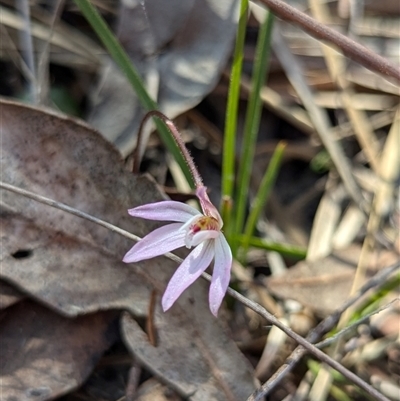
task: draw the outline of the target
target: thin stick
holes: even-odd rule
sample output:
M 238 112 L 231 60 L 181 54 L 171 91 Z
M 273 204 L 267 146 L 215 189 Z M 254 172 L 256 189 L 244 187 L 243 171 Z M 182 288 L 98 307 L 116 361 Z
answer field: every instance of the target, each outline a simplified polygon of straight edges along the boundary
M 389 308 L 399 301 L 400 299 L 398 296 L 395 299 L 381 307 L 373 311 L 358 319 L 349 325 L 340 330 L 339 332 L 332 336 L 314 345 L 320 349 L 322 349 L 331 345 L 337 341 L 345 334 L 350 331 L 351 331 L 361 324 L 365 322 L 373 316 Z
M 0 181 L 0 187 L 7 190 L 18 194 L 36 201 L 54 208 L 64 211 L 68 213 L 82 218 L 104 227 L 125 237 L 131 239 L 136 242 L 141 240 L 141 238 L 129 232 L 111 224 L 86 213 L 62 203 L 48 198 L 14 186 Z
M 260 305 L 248 299 L 231 288 L 228 288 L 227 293 L 240 302 L 251 309 L 282 330 L 286 334 L 306 349 L 310 353 L 320 360 L 333 368 L 342 374 L 342 375 L 365 391 L 365 392 L 379 401 L 390 401 L 370 385 L 336 361 L 317 348 L 307 340 L 296 333 L 279 321 L 279 320 Z M 128 238 L 139 241 L 141 238 L 110 224 L 64 204 L 36 194 L 31 192 L 0 181 L 0 187 L 44 204 L 86 219 L 109 229 Z M 178 263 L 183 263 L 182 259 L 171 253 L 167 253 L 165 256 Z M 261 400 L 262 388 L 260 388 L 249 400 Z M 211 283 L 211 276 L 203 272 L 202 277 Z
M 299 335 L 283 324 L 274 316 L 269 313 L 260 305 L 249 300 L 239 293 L 230 288 L 229 287 L 227 293 L 269 321 L 269 322 L 278 327 L 286 334 L 293 339 L 311 354 L 340 373 L 363 390 L 369 395 L 379 401 L 388 401 L 390 400 L 355 374 L 311 344 L 309 341 Z M 258 401 L 264 398 L 265 390 L 264 384 L 250 396 L 247 401 Z M 211 280 L 211 275 L 207 277 Z
M 157 296 L 157 291 L 153 289 L 150 296 L 150 300 L 148 310 L 148 316 L 146 320 L 146 333 L 147 333 L 150 344 L 155 347 L 157 346 L 157 337 L 156 333 L 155 316 L 155 312 Z
M 351 297 L 338 309 L 332 314 L 319 323 L 311 332 L 307 337 L 307 340 L 314 344 L 317 341 L 326 333 L 335 327 L 339 321 L 342 313 L 355 303 L 370 289 L 381 285 L 399 268 L 400 262 L 384 268 L 368 281 Z M 257 394 L 254 393 L 247 401 L 256 401 L 267 395 L 273 388 L 283 380 L 286 375 L 290 372 L 306 353 L 308 351 L 302 346 L 298 346 L 291 354 L 283 365 L 257 390 Z M 320 347 L 325 344 L 322 343 L 315 346 Z
M 323 40 L 335 45 L 342 50 L 345 55 L 369 69 L 400 81 L 400 68 L 384 58 L 342 34 L 327 26 L 322 24 L 304 13 L 289 5 L 281 0 L 257 0 L 265 5 L 275 14 L 284 20 L 294 23 L 306 31 L 312 36 L 318 39 Z

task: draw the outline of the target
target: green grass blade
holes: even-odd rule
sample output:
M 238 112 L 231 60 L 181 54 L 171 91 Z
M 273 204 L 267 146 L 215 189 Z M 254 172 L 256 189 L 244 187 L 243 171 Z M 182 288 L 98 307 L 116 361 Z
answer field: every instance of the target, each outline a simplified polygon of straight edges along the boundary
M 244 254 L 246 253 L 251 237 L 252 236 L 258 219 L 265 205 L 271 190 L 276 180 L 281 165 L 286 144 L 284 141 L 280 141 L 275 150 L 265 174 L 264 175 L 260 185 L 259 189 L 252 205 L 252 208 L 249 216 L 246 222 L 244 233 L 244 240 L 242 246 Z
M 139 74 L 126 53 L 115 36 L 111 31 L 102 17 L 89 0 L 75 0 L 76 4 L 108 51 L 111 56 L 126 76 L 135 91 L 142 106 L 148 111 L 158 109 L 158 105 L 152 99 L 147 92 Z M 167 148 L 178 163 L 190 185 L 194 188 L 194 183 L 186 163 L 167 127 L 160 120 L 155 120 L 156 126 L 162 140 Z
M 261 249 L 268 251 L 272 251 L 276 252 L 285 256 L 292 257 L 298 259 L 305 259 L 307 253 L 307 249 L 303 247 L 288 244 L 284 244 L 266 240 L 256 237 L 252 236 L 249 238 L 247 238 L 243 235 L 236 235 L 233 239 L 240 243 L 246 244 L 249 246 Z
M 376 291 L 369 295 L 358 307 L 353 313 L 349 320 L 349 325 L 366 315 L 373 312 L 374 310 L 378 309 L 382 301 L 390 292 L 395 291 L 399 288 L 400 282 L 400 273 L 397 273 L 386 282 Z
M 262 24 L 259 32 L 256 49 L 255 61 L 252 78 L 252 88 L 247 109 L 244 130 L 243 149 L 240 161 L 238 179 L 238 185 L 235 212 L 235 232 L 242 232 L 244 223 L 251 175 L 257 137 L 262 110 L 262 102 L 260 96 L 260 92 L 265 82 L 267 71 L 269 64 L 271 45 L 271 39 L 274 17 L 275 16 L 269 11 L 265 20 Z
M 225 123 L 222 168 L 222 196 L 225 201 L 222 204 L 222 217 L 229 236 L 230 218 L 229 208 L 225 207 L 229 205 L 232 199 L 234 184 L 235 173 L 234 169 L 235 159 L 235 151 L 237 124 L 238 102 L 239 102 L 241 74 L 243 61 L 243 54 L 248 12 L 248 0 L 241 0 L 240 13 L 239 21 L 233 60 L 228 97 Z

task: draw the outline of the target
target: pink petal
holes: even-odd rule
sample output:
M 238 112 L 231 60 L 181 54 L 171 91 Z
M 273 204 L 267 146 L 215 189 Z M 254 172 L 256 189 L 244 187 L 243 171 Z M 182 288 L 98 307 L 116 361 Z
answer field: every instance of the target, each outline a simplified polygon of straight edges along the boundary
M 168 221 L 185 222 L 194 216 L 201 214 L 199 211 L 190 206 L 186 204 L 181 202 L 171 201 L 162 201 L 160 202 L 152 203 L 144 205 L 128 210 L 128 212 L 131 216 L 145 219 L 163 221 Z
M 169 282 L 162 299 L 162 306 L 164 311 L 168 310 L 180 296 L 186 288 L 190 286 L 207 268 L 211 262 L 214 256 L 214 241 L 206 241 L 197 246 L 186 258 L 178 268 Z
M 126 263 L 132 263 L 162 255 L 185 245 L 185 231 L 180 230 L 182 223 L 172 223 L 157 229 L 151 232 L 132 247 L 125 256 L 123 260 Z
M 218 211 L 214 205 L 210 201 L 206 191 L 206 187 L 202 186 L 197 188 L 196 193 L 197 197 L 198 197 L 204 214 L 211 217 L 215 218 L 219 223 L 219 228 L 221 229 L 223 225 L 223 222 L 221 217 Z
M 230 279 L 230 274 L 232 263 L 232 255 L 231 250 L 223 234 L 221 234 L 215 241 L 215 259 L 211 284 L 210 286 L 209 297 L 210 311 L 216 316 L 226 292 Z

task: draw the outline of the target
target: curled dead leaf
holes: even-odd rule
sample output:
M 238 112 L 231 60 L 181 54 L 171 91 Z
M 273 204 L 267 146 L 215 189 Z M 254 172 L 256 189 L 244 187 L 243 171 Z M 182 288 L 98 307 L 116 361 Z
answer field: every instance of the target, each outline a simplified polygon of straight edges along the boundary
M 162 0 L 148 0 L 144 2 L 122 2 L 118 15 L 117 28 L 117 35 L 147 86 L 149 92 L 158 104 L 160 111 L 172 118 L 197 105 L 216 84 L 232 50 L 239 13 L 239 0 L 233 0 L 173 0 L 166 2 Z M 141 107 L 133 90 L 125 77 L 112 61 L 104 64 L 98 88 L 93 95 L 93 105 L 89 118 L 90 123 L 101 131 L 103 135 L 117 146 L 123 155 L 128 155 L 132 150 L 136 141 L 136 135 L 142 116 Z

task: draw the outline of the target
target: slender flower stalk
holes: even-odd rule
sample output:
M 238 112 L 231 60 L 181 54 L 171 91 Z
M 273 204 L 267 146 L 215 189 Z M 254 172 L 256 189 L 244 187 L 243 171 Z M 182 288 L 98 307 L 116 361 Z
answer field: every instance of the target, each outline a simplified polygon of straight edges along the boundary
M 154 116 L 162 118 L 169 128 L 189 167 L 197 187 L 196 194 L 199 200 L 203 213 L 186 204 L 174 201 L 163 201 L 140 206 L 127 211 L 131 216 L 151 220 L 168 221 L 172 222 L 153 231 L 133 246 L 124 257 L 123 261 L 127 263 L 133 263 L 159 256 L 184 246 L 192 250 L 173 275 L 162 298 L 162 306 L 164 311 L 168 310 L 185 290 L 205 271 L 214 259 L 213 274 L 209 294 L 209 303 L 211 312 L 216 316 L 229 285 L 232 256 L 231 250 L 221 230 L 223 226 L 223 221 L 218 211 L 209 199 L 201 178 L 174 124 L 162 114 L 158 112 L 149 112 Z

